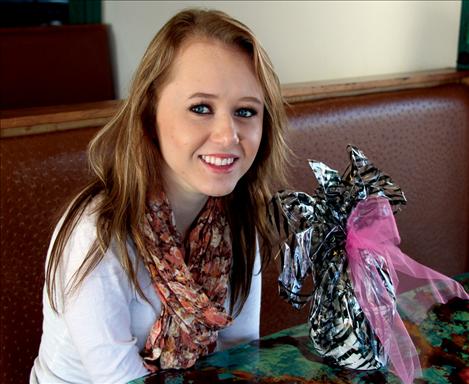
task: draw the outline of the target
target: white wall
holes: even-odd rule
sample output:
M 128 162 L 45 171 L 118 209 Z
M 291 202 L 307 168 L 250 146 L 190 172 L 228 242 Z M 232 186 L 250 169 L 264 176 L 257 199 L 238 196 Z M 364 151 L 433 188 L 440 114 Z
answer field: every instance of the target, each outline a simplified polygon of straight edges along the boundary
M 456 62 L 461 0 L 425 1 L 276 1 L 127 1 L 105 0 L 103 4 L 103 21 L 111 26 L 111 35 L 117 88 L 119 97 L 126 97 L 129 82 L 147 45 L 158 30 L 170 17 L 180 9 L 192 6 L 201 6 L 223 10 L 248 25 L 260 39 L 272 60 L 282 83 L 300 82 L 386 74 L 456 66 Z

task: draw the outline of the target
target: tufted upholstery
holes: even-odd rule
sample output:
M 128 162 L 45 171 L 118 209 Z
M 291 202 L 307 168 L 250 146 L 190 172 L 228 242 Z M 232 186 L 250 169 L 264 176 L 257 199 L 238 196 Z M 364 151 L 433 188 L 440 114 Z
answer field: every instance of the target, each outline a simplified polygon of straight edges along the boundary
M 0 139 L 1 159 L 1 181 L 0 185 L 1 201 L 1 264 L 1 289 L 0 294 L 1 316 L 0 323 L 2 339 L 0 344 L 1 356 L 0 383 L 26 383 L 33 360 L 37 354 L 42 330 L 42 288 L 44 281 L 44 260 L 57 214 L 67 199 L 86 179 L 87 172 L 85 148 L 96 129 L 81 129 L 63 132 L 19 137 L 5 138 Z
M 293 104 L 289 110 L 291 130 L 289 136 L 290 145 L 298 157 L 293 163 L 291 178 L 292 187 L 312 193 L 316 184 L 305 160 L 310 157 L 320 160 L 342 171 L 347 161 L 345 149 L 347 143 L 355 143 L 382 169 L 391 175 L 407 194 L 408 205 L 397 217 L 403 241 L 403 250 L 416 259 L 445 273 L 452 275 L 468 270 L 469 166 L 469 92 L 466 86 L 454 84 L 439 87 L 380 93 Z M 32 362 L 37 353 L 41 331 L 41 293 L 43 281 L 44 258 L 57 211 L 67 199 L 87 178 L 84 150 L 96 127 L 44 134 L 1 139 L 1 294 L 1 356 L 0 383 L 21 383 L 27 381 Z M 263 274 L 263 292 L 261 333 L 266 334 L 306 321 L 307 309 L 297 313 L 278 298 L 276 286 L 276 268 L 273 262 Z

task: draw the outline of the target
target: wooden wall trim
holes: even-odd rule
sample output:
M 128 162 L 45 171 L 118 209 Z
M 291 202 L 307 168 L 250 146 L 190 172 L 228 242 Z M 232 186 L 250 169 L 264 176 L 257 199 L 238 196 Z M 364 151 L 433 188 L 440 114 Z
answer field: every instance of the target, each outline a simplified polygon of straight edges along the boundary
M 358 78 L 318 82 L 298 83 L 287 84 L 282 87 L 283 94 L 287 102 L 291 104 L 299 102 L 322 99 L 384 92 L 409 89 L 422 88 L 454 83 L 465 83 L 469 82 L 469 71 L 458 71 L 454 69 L 442 69 L 407 73 L 403 73 L 391 75 L 373 76 Z
M 43 107 L 1 111 L 0 128 L 0 136 L 5 137 L 16 136 L 64 130 L 80 128 L 101 126 L 107 123 L 116 112 L 121 102 L 120 100 L 110 100 L 108 101 L 61 106 Z
M 286 84 L 282 86 L 282 92 L 287 103 L 292 104 L 300 102 L 323 99 L 408 89 L 429 87 L 453 83 L 462 83 L 469 86 L 469 71 L 458 71 L 454 69 L 437 70 L 389 75 L 327 81 L 302 83 Z M 107 123 L 116 112 L 122 101 L 118 99 L 100 102 L 63 106 L 32 108 L 17 110 L 7 110 L 1 111 L 0 128 L 0 137 L 18 136 L 62 130 L 101 126 Z

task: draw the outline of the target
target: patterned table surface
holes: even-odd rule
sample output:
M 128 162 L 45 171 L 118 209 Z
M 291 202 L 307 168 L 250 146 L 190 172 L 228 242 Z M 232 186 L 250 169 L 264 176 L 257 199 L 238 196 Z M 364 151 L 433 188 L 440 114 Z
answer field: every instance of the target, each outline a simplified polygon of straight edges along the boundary
M 287 329 L 252 342 L 206 356 L 198 361 L 194 368 L 187 370 L 170 370 L 146 376 L 131 382 L 130 384 L 150 384 L 163 383 L 167 384 L 204 383 L 360 383 L 400 383 L 399 379 L 385 369 L 372 371 L 357 371 L 328 366 L 315 354 L 308 337 L 308 328 L 306 324 Z M 418 289 L 401 295 L 403 307 L 399 308 L 405 324 L 418 350 L 423 371 L 423 377 L 415 380 L 414 384 L 429 383 L 469 383 L 469 302 L 455 298 L 448 303 L 432 307 L 428 313 L 419 313 L 420 303 L 425 301 L 427 294 L 425 289 Z M 469 273 L 456 277 L 469 292 Z M 417 317 L 424 318 L 418 325 L 410 320 L 410 316 L 405 315 L 407 311 L 412 311 L 412 318 Z

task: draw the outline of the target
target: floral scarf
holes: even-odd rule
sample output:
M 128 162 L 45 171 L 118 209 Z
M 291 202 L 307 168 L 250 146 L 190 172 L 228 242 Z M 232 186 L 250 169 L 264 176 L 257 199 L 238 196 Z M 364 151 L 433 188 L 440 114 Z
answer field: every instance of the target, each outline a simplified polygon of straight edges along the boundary
M 186 245 L 175 226 L 173 214 L 168 201 L 163 192 L 152 199 L 148 199 L 143 226 L 144 236 L 147 253 L 144 257 L 145 266 L 149 270 L 154 288 L 162 303 L 162 311 L 151 330 L 142 353 L 146 368 L 153 372 L 162 369 L 191 367 L 199 357 L 212 352 L 216 344 L 218 331 L 231 323 L 231 319 L 224 308 L 232 259 L 232 253 L 230 229 L 224 213 L 221 200 L 217 198 L 209 198 L 205 206 L 191 228 Z

